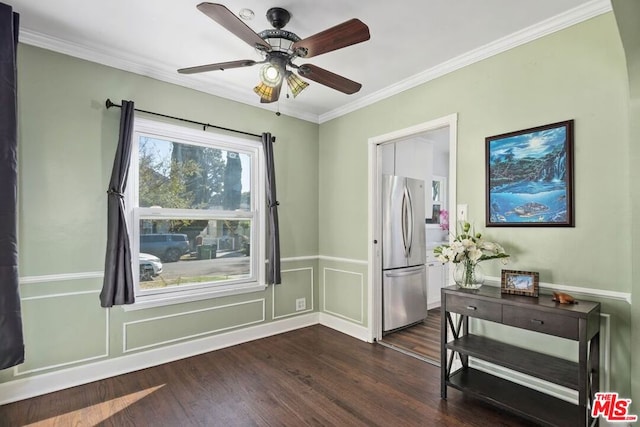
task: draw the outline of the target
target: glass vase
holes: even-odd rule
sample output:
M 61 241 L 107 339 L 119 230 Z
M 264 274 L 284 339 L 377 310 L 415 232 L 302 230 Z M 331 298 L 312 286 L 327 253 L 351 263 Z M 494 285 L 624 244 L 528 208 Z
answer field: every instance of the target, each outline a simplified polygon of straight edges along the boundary
M 453 277 L 455 282 L 460 288 L 467 289 L 477 289 L 481 287 L 484 282 L 484 274 L 479 264 L 468 261 L 463 261 L 455 265 Z

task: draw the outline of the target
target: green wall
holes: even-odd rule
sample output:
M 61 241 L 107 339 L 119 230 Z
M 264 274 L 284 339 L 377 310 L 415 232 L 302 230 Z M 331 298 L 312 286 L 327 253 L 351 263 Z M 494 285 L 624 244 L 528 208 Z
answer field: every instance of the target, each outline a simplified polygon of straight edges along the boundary
M 630 149 L 627 75 L 623 50 L 613 14 L 608 13 L 476 63 L 362 109 L 322 124 L 320 128 L 320 254 L 351 259 L 367 259 L 368 139 L 458 112 L 457 181 L 457 201 L 468 204 L 469 219 L 481 230 L 484 224 L 485 200 L 485 137 L 569 119 L 575 119 L 575 228 L 496 228 L 484 230 L 486 236 L 503 244 L 512 255 L 508 269 L 539 271 L 542 282 L 603 291 L 631 293 L 632 232 L 630 189 Z M 622 394 L 630 395 L 630 306 L 628 302 L 602 297 L 603 311 L 611 315 L 612 331 L 612 388 Z M 501 263 L 483 264 L 488 276 L 499 277 Z M 330 298 L 340 300 L 339 289 Z
M 630 182 L 635 183 L 640 182 L 640 171 L 637 166 L 640 162 L 640 110 L 640 27 L 637 23 L 640 12 L 640 2 L 632 2 L 621 0 L 613 0 L 612 4 L 625 52 L 629 80 L 630 102 L 629 109 L 629 122 L 630 154 L 629 158 L 630 174 Z M 633 240 L 632 249 L 632 289 L 636 295 L 640 294 L 640 193 L 635 184 L 630 187 L 630 196 L 632 204 L 632 223 L 631 232 Z M 633 414 L 637 414 L 640 410 L 640 358 L 634 357 L 631 362 L 631 382 L 632 394 L 635 398 Z M 632 307 L 632 336 L 637 337 L 640 326 L 640 301 L 635 297 Z M 636 338 L 631 342 L 631 354 L 640 354 L 640 341 Z
M 134 100 L 138 108 L 257 133 L 270 130 L 277 138 L 275 149 L 277 168 L 278 195 L 282 208 L 282 255 L 286 257 L 317 254 L 317 153 L 318 125 L 284 116 L 277 117 L 274 113 L 144 77 L 20 44 L 19 53 L 20 215 L 20 275 L 25 276 L 102 270 L 104 261 L 105 235 L 103 224 L 106 202 L 103 188 L 107 187 L 114 155 L 119 123 L 119 109 L 105 110 L 104 103 L 108 97 L 118 104 L 122 98 Z
M 21 290 L 28 362 L 16 370 L 0 370 L 0 384 L 187 342 L 231 331 L 297 317 L 294 307 L 295 298 L 307 297 L 307 306 L 366 331 L 368 312 L 368 139 L 454 113 L 458 114 L 457 202 L 469 204 L 469 216 L 479 228 L 484 222 L 484 137 L 568 119 L 575 119 L 576 228 L 505 228 L 485 230 L 487 235 L 503 244 L 513 256 L 508 268 L 539 271 L 542 282 L 572 286 L 602 293 L 609 291 L 629 293 L 638 288 L 638 257 L 640 197 L 632 184 L 640 178 L 633 162 L 640 154 L 630 141 L 638 139 L 638 98 L 630 100 L 625 56 L 612 12 L 482 61 L 321 125 L 314 124 L 122 71 L 21 44 L 19 51 L 19 186 L 19 230 Z M 258 133 L 268 130 L 278 137 L 275 149 L 284 264 L 283 285 L 256 293 L 136 311 L 99 308 L 98 297 L 104 260 L 106 192 L 118 131 L 119 109 L 105 110 L 105 98 L 135 100 L 136 107 Z M 626 395 L 630 393 L 631 354 L 639 352 L 638 343 L 630 345 L 631 319 L 638 325 L 638 305 L 602 296 L 603 311 L 612 317 L 612 389 Z M 486 265 L 489 276 L 498 276 L 500 265 Z M 638 381 L 633 380 L 633 395 L 639 398 Z M 635 378 L 640 369 L 634 361 Z
M 20 45 L 18 53 L 19 109 L 19 240 L 21 292 L 27 361 L 15 369 L 0 371 L 0 384 L 70 368 L 207 337 L 251 326 L 262 325 L 318 311 L 317 264 L 318 230 L 318 125 L 227 100 L 141 76 L 26 45 Z M 274 149 L 280 208 L 283 285 L 260 292 L 126 312 L 120 306 L 108 310 L 100 307 L 98 296 L 102 282 L 106 237 L 106 192 L 117 141 L 120 110 L 104 108 L 107 97 L 118 103 L 123 99 L 135 100 L 136 107 L 254 133 L 269 131 L 278 138 Z M 308 310 L 295 312 L 295 299 L 305 297 Z

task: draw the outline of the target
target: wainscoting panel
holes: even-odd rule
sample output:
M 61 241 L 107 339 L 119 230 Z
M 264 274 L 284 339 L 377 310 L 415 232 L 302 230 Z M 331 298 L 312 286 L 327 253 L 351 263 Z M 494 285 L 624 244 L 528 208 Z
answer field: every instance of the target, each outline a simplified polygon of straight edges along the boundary
M 323 311 L 332 315 L 355 322 L 359 324 L 364 324 L 365 320 L 365 299 L 366 295 L 364 273 L 326 267 L 323 270 Z
M 107 357 L 109 353 L 109 311 L 99 305 L 99 291 L 92 290 L 22 297 L 22 310 L 25 346 L 25 362 L 14 369 L 15 376 L 47 370 L 54 369 Z
M 253 300 L 162 316 L 127 322 L 123 323 L 123 353 L 131 352 L 153 347 L 192 339 L 211 334 L 264 322 L 265 318 L 265 298 Z
M 282 283 L 279 285 L 271 286 L 272 290 L 272 320 L 274 320 L 313 311 L 315 307 L 314 296 L 314 269 L 311 267 L 282 269 Z M 297 310 L 296 301 L 303 298 L 305 301 L 305 308 L 301 310 Z

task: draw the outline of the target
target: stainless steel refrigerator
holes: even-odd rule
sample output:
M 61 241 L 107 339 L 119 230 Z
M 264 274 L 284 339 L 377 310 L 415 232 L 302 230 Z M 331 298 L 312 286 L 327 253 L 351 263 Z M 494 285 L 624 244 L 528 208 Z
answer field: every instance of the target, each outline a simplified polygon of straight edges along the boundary
M 382 241 L 383 277 L 383 333 L 419 322 L 425 319 L 427 315 L 425 216 L 425 190 L 424 181 L 399 176 L 383 175 L 382 191 L 383 219 Z

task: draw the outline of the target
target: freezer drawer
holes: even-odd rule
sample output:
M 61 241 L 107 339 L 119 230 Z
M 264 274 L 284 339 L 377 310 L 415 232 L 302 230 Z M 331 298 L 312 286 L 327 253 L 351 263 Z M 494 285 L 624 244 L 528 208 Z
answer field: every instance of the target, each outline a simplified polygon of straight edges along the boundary
M 389 331 L 421 321 L 426 318 L 427 314 L 426 269 L 424 265 L 419 266 L 383 271 L 383 332 Z

